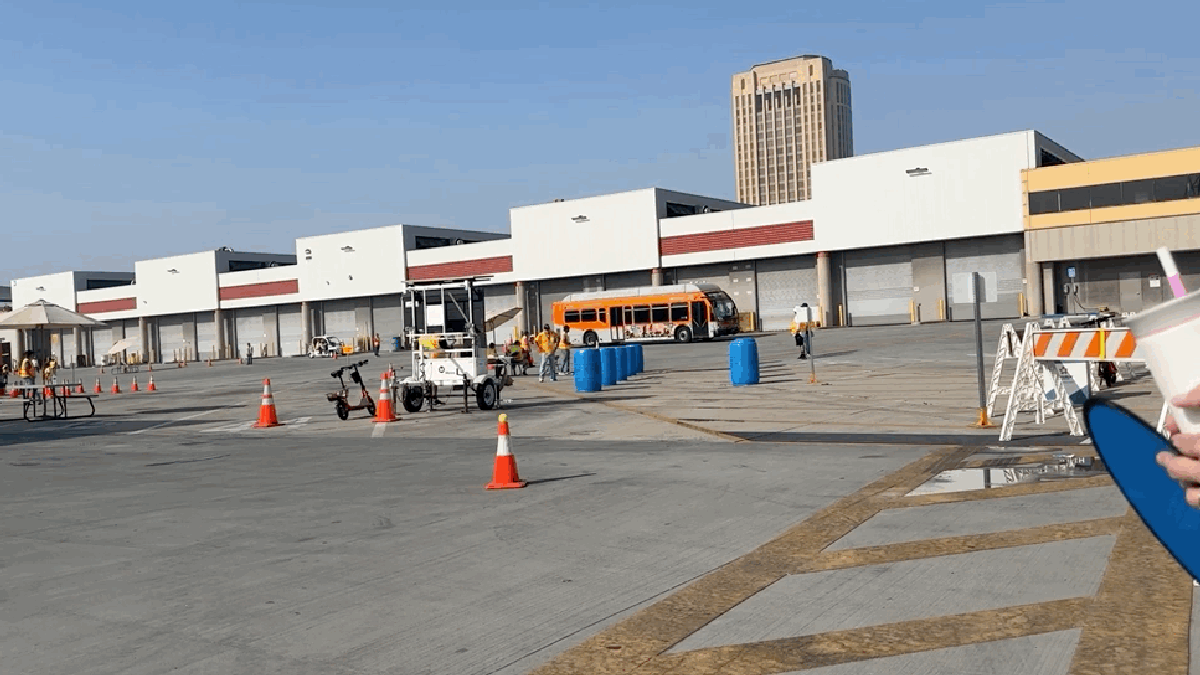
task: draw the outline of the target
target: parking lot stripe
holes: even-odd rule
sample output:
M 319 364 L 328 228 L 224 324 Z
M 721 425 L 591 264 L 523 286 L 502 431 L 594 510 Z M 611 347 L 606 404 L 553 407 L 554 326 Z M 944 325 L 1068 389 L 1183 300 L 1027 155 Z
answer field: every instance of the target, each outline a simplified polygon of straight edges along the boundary
M 159 424 L 135 431 L 127 432 L 130 435 L 137 435 L 149 431 L 165 427 L 175 423 L 204 416 L 221 409 L 222 408 L 217 408 L 217 409 L 205 411 L 182 417 Z

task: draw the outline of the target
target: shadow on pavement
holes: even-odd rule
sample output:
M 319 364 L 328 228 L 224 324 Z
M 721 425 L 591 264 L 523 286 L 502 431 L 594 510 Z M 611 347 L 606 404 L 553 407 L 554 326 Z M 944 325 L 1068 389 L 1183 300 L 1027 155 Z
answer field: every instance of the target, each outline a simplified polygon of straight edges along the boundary
M 594 472 L 588 472 L 574 475 L 547 478 L 526 480 L 527 485 L 531 485 L 543 483 L 547 483 L 584 477 L 588 477 L 596 475 Z

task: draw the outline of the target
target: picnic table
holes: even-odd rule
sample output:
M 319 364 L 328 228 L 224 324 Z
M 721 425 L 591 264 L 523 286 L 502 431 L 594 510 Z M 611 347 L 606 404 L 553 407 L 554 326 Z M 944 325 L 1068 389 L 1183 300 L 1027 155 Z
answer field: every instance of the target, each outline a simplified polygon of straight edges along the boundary
M 20 392 L 23 403 L 23 418 L 28 421 L 35 421 L 51 419 L 68 419 L 68 400 L 85 400 L 91 411 L 85 417 L 94 416 L 96 411 L 93 401 L 94 395 L 70 393 L 71 388 L 78 386 L 82 383 L 57 383 L 52 385 L 38 384 L 24 384 L 10 385 L 8 389 Z

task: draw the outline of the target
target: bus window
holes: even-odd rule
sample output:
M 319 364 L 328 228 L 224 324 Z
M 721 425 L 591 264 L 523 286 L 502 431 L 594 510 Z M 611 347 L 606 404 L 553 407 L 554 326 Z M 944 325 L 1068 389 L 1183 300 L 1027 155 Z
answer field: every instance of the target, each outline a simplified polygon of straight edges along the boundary
M 694 321 L 700 323 L 708 321 L 708 315 L 706 303 L 702 302 L 693 302 L 692 306 Z
M 585 309 L 580 311 L 580 321 L 585 322 L 596 322 L 596 309 Z
M 600 323 L 607 324 L 606 312 L 606 308 L 598 308 L 598 320 Z
M 569 324 L 578 323 L 580 320 L 580 312 L 577 310 L 567 310 L 564 314 L 564 323 Z
M 619 326 L 623 325 L 622 314 L 622 308 L 618 307 L 611 307 L 612 326 Z
M 625 325 L 630 325 L 634 324 L 634 316 L 632 307 L 626 306 L 624 309 L 624 321 Z
M 653 323 L 664 323 L 668 321 L 669 313 L 667 305 L 654 305 L 652 308 L 651 319 Z
M 670 321 L 676 323 L 687 323 L 689 319 L 688 305 L 685 303 L 681 304 L 677 303 L 670 306 Z
M 633 306 L 633 324 L 645 324 L 650 322 L 650 310 L 649 306 L 643 305 Z

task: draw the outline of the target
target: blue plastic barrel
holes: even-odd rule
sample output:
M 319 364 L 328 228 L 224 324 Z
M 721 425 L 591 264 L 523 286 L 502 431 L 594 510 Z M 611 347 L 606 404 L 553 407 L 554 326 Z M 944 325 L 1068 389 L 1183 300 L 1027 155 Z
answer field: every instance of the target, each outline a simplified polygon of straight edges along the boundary
M 625 380 L 630 376 L 627 370 L 627 361 L 624 356 L 625 352 L 623 346 L 617 346 L 612 348 L 615 356 L 616 364 L 616 376 L 619 382 Z
M 601 356 L 600 350 L 593 349 L 574 350 L 574 377 L 576 391 L 582 393 L 602 391 Z
M 636 359 L 634 355 L 634 347 L 631 345 L 626 345 L 621 348 L 622 357 L 624 364 L 623 369 L 626 374 L 627 378 L 631 377 L 637 373 L 636 368 Z
M 733 385 L 737 386 L 758 384 L 760 379 L 758 354 L 756 340 L 749 338 L 741 338 L 731 342 L 729 355 L 730 371 L 730 378 Z
M 635 372 L 641 374 L 644 370 L 643 351 L 643 347 L 640 343 L 636 343 L 630 346 L 633 346 L 635 357 Z
M 393 346 L 392 351 L 397 352 L 401 351 L 401 337 L 393 337 Z
M 617 362 L 617 356 L 614 348 L 600 348 L 601 380 L 602 386 L 612 386 L 617 384 L 618 367 Z

